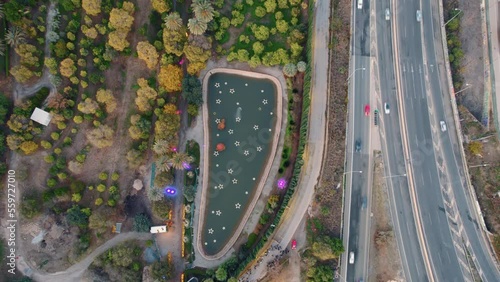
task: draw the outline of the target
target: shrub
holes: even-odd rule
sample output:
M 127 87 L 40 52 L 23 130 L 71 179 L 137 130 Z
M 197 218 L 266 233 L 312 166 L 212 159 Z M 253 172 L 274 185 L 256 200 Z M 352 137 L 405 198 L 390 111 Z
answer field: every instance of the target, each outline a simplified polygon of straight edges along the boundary
M 61 148 L 55 148 L 54 151 L 54 153 L 58 155 L 61 154 L 62 150 Z
M 104 181 L 105 180 L 109 179 L 108 178 L 108 173 L 104 172 L 101 172 L 99 175 L 99 179 Z
M 142 213 L 137 215 L 134 217 L 134 222 L 133 227 L 134 231 L 139 232 L 149 232 L 150 226 L 151 226 L 151 222 L 149 218 L 146 214 Z
M 97 191 L 101 193 L 105 191 L 106 190 L 106 186 L 103 184 L 99 184 L 96 189 L 97 189 Z
M 41 146 L 46 149 L 48 149 L 52 148 L 52 144 L 49 142 L 45 140 L 42 140 L 41 142 Z
M 119 174 L 116 172 L 114 172 L 111 177 L 111 178 L 113 181 L 117 181 L 119 178 Z
M 44 160 L 47 164 L 48 162 L 49 164 L 54 162 L 55 160 L 55 156 L 51 154 L 52 155 L 48 155 L 44 157 Z
M 56 180 L 52 178 L 51 178 L 47 180 L 47 186 L 49 187 L 53 187 L 57 184 L 57 180 Z
M 74 193 L 76 194 L 72 194 L 72 201 L 74 202 L 78 202 L 80 201 L 82 197 L 80 193 Z
M 99 206 L 103 203 L 103 199 L 101 198 L 97 198 L 95 201 L 95 205 L 98 206 Z
M 116 204 L 116 200 L 112 199 L 109 199 L 107 203 L 109 205 L 107 206 L 114 207 Z
M 51 135 L 50 135 L 53 140 L 56 141 L 59 139 L 60 135 L 60 134 L 56 132 L 52 132 Z

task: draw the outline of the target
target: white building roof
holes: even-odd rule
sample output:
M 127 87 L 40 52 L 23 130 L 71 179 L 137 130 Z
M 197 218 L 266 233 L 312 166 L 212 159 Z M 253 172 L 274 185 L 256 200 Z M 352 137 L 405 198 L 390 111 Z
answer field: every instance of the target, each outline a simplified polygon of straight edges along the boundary
M 31 116 L 31 120 L 35 121 L 43 125 L 48 126 L 49 122 L 50 124 L 51 117 L 49 113 L 37 107 L 36 107 L 34 111 Z
M 162 233 L 167 232 L 167 227 L 164 225 L 160 226 L 152 226 L 150 229 L 150 233 Z

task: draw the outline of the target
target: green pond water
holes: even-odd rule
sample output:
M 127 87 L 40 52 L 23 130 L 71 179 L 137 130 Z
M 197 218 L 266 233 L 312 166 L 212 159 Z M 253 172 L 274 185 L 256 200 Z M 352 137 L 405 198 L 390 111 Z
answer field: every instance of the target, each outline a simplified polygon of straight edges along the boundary
M 267 79 L 257 79 L 239 75 L 220 73 L 215 73 L 209 78 L 207 98 L 209 122 L 209 142 L 208 146 L 209 154 L 209 176 L 205 220 L 202 232 L 202 244 L 207 255 L 213 255 L 222 250 L 226 243 L 232 236 L 242 218 L 256 191 L 261 175 L 268 160 L 276 123 L 276 88 L 273 82 Z M 216 146 L 219 142 L 225 145 L 225 151 L 217 152 Z M 225 119 L 225 129 L 219 130 L 217 125 Z

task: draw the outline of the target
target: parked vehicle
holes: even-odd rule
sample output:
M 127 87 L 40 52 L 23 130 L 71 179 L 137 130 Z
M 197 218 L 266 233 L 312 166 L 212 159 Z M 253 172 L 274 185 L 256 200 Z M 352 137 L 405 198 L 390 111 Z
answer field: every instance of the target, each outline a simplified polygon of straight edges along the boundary
M 388 103 L 384 103 L 384 108 L 385 114 L 390 114 L 390 108 Z
M 442 133 L 443 131 L 444 133 L 447 129 L 446 125 L 444 121 L 440 121 L 440 125 Z
M 355 145 L 355 150 L 356 152 L 360 152 L 361 150 L 361 140 L 357 139 L 359 140 L 356 140 Z
M 354 256 L 354 252 L 350 252 L 349 257 L 349 264 L 354 264 L 355 257 Z
M 422 16 L 421 11 L 419 10 L 416 11 L 416 16 L 417 22 L 421 22 Z
M 362 9 L 363 5 L 363 0 L 358 0 L 357 8 L 360 9 Z
M 295 250 L 297 245 L 297 242 L 294 238 L 291 243 L 291 249 L 294 250 Z
M 390 20 L 390 12 L 389 8 L 386 8 L 385 13 L 385 20 L 388 21 Z

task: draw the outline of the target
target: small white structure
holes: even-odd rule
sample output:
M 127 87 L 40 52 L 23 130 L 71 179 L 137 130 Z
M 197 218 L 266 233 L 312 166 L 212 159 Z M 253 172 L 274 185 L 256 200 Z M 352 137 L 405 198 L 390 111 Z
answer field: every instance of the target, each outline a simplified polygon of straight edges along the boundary
M 50 114 L 47 112 L 37 107 L 36 107 L 30 118 L 34 121 L 39 123 L 45 126 L 48 126 L 50 122 L 51 118 Z
M 139 191 L 143 188 L 143 184 L 141 180 L 140 179 L 136 179 L 135 181 L 134 179 L 133 188 L 136 189 L 138 191 Z
M 152 226 L 150 229 L 150 233 L 163 233 L 167 232 L 167 228 L 166 225 L 161 225 L 163 226 Z

